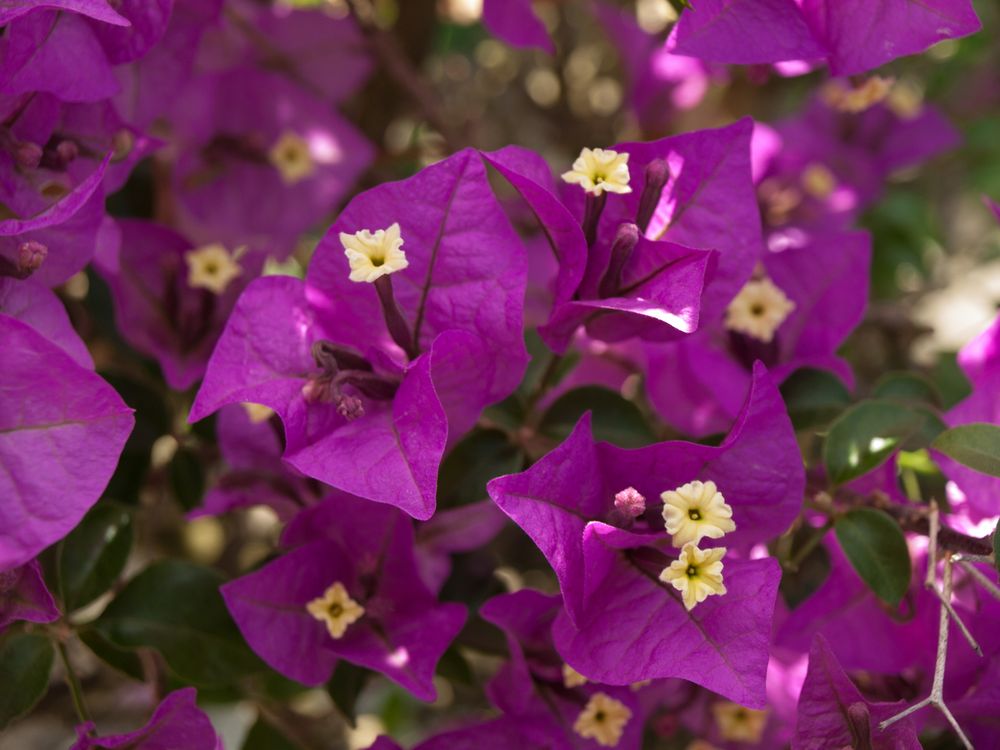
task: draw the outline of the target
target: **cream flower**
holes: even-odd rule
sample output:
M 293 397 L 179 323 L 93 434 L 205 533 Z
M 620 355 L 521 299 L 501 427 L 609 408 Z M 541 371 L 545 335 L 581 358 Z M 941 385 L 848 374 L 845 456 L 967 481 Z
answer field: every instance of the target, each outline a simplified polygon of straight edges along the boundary
M 887 98 L 894 85 L 894 79 L 880 76 L 873 76 L 856 86 L 838 79 L 831 80 L 821 88 L 821 95 L 825 103 L 832 109 L 843 112 L 859 114 Z
M 804 189 L 809 195 L 821 200 L 828 198 L 833 192 L 837 185 L 837 179 L 830 169 L 821 163 L 813 162 L 804 169 L 801 176 L 801 182 Z
M 605 191 L 622 194 L 630 193 L 629 181 L 630 177 L 627 165 L 629 154 L 616 152 L 612 150 L 583 148 L 579 156 L 572 165 L 572 169 L 561 176 L 564 181 L 571 184 L 578 184 L 588 193 L 599 196 Z
M 215 294 L 222 294 L 231 282 L 242 274 L 242 269 L 236 259 L 238 253 L 230 254 L 222 244 L 214 243 L 191 250 L 186 253 L 185 258 L 188 268 L 188 285 L 193 288 L 202 288 L 207 289 Z
M 600 745 L 606 747 L 616 747 L 623 734 L 625 727 L 632 715 L 631 710 L 621 702 L 604 693 L 598 692 L 592 696 L 574 723 L 573 728 L 578 735 L 586 739 L 593 739 Z
M 569 665 L 564 663 L 562 669 L 563 685 L 568 688 L 573 688 L 581 686 L 588 682 L 587 678 L 578 672 Z
M 325 623 L 331 637 L 335 639 L 341 638 L 349 626 L 361 618 L 365 614 L 365 609 L 350 597 L 345 587 L 340 582 L 336 582 L 327 588 L 323 595 L 307 603 L 306 608 L 315 619 Z
M 242 405 L 251 423 L 258 424 L 267 421 L 275 413 L 273 409 L 262 404 L 251 402 L 244 402 Z
M 732 519 L 733 511 L 713 481 L 704 482 L 694 481 L 670 491 L 662 492 L 661 497 L 664 504 L 662 512 L 667 532 L 673 536 L 673 545 L 679 548 L 690 542 L 697 544 L 705 537 L 716 539 L 735 530 L 736 526 Z
M 721 561 L 726 552 L 726 548 L 716 548 L 701 550 L 691 542 L 682 547 L 679 559 L 674 561 L 660 573 L 660 580 L 669 583 L 682 593 L 683 602 L 687 610 L 692 610 L 697 604 L 703 602 L 709 595 L 724 595 L 726 591 L 722 575 L 723 565 Z
M 271 163 L 279 172 L 285 184 L 293 185 L 310 176 L 315 170 L 315 164 L 307 141 L 293 131 L 288 130 L 283 133 L 270 149 L 268 156 Z
M 341 232 L 339 236 L 351 269 L 350 281 L 372 283 L 382 276 L 404 269 L 409 265 L 405 253 L 401 248 L 403 244 L 399 223 L 394 223 L 385 229 L 379 229 L 373 233 L 368 230 L 363 230 L 350 234 Z
M 794 309 L 796 305 L 768 278 L 748 281 L 727 307 L 725 318 L 725 325 L 728 329 L 743 333 L 766 343 L 772 341 L 774 334 Z
M 726 701 L 721 701 L 712 705 L 712 711 L 721 735 L 723 739 L 735 742 L 744 742 L 756 744 L 761 741 L 767 723 L 768 715 L 767 710 L 752 710 L 735 703 Z

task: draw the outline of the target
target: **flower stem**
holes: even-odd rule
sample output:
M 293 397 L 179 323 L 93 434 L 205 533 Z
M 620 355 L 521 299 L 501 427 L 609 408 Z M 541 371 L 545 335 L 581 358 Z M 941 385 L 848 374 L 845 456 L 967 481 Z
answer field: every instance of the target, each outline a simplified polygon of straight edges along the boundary
M 373 283 L 378 294 L 384 317 L 389 333 L 397 345 L 406 353 L 410 360 L 416 359 L 419 353 L 416 347 L 411 331 L 402 314 L 395 299 L 390 276 L 384 274 Z
M 84 700 L 83 691 L 78 677 L 70 662 L 64 642 L 56 638 L 55 643 L 59 656 L 64 668 L 66 679 L 70 692 L 75 711 L 81 723 L 88 723 L 92 721 Z

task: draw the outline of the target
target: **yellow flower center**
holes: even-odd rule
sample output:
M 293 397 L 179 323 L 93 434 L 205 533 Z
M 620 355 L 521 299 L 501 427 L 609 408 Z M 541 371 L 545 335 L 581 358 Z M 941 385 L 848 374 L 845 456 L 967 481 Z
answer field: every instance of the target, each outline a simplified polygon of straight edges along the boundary
M 574 731 L 580 736 L 586 739 L 592 739 L 600 745 L 606 747 L 613 747 L 617 746 L 632 715 L 631 710 L 621 702 L 602 692 L 598 692 L 591 696 L 588 702 L 577 718 L 573 726 Z
M 350 597 L 345 587 L 338 581 L 327 588 L 323 595 L 307 603 L 306 610 L 316 619 L 325 623 L 330 636 L 335 639 L 341 638 L 349 626 L 361 618 L 365 614 L 365 609 Z
M 404 243 L 399 223 L 394 223 L 387 228 L 374 231 L 362 230 L 352 234 L 340 233 L 339 237 L 351 270 L 349 277 L 351 281 L 372 283 L 382 276 L 404 269 L 409 265 L 405 253 L 401 248 Z
M 285 131 L 274 144 L 269 153 L 269 159 L 271 163 L 279 172 L 284 182 L 290 185 L 294 184 L 310 176 L 314 171 L 316 166 L 307 141 L 293 131 Z
M 807 193 L 816 198 L 822 200 L 828 198 L 833 192 L 837 184 L 836 178 L 829 168 L 820 163 L 811 163 L 804 170 L 801 178 L 803 187 Z
M 257 424 L 267 421 L 274 414 L 274 410 L 264 405 L 245 401 L 242 405 L 247 415 L 252 423 Z
M 783 291 L 767 278 L 752 280 L 745 285 L 731 302 L 725 314 L 725 328 L 742 333 L 767 343 L 773 340 L 774 334 L 795 308 L 795 303 L 786 296 Z
M 734 531 L 736 526 L 732 519 L 733 511 L 714 482 L 693 481 L 675 489 L 660 494 L 664 504 L 662 512 L 667 532 L 672 535 L 673 545 L 679 548 L 690 542 L 696 544 L 704 538 L 718 539 L 727 533 Z
M 239 253 L 230 254 L 222 244 L 214 243 L 191 250 L 186 253 L 185 258 L 188 268 L 188 285 L 193 288 L 204 288 L 216 294 L 222 294 L 233 280 L 242 275 L 242 269 L 235 258 Z
M 726 548 L 717 548 L 701 550 L 693 543 L 688 542 L 682 549 L 679 557 L 660 573 L 660 580 L 671 585 L 677 590 L 681 592 L 684 605 L 689 611 L 712 595 L 723 595 L 727 592 L 722 577 L 723 566 L 722 559 L 726 552 Z
M 768 712 L 764 710 L 754 710 L 746 708 L 738 704 L 726 701 L 720 701 L 712 705 L 712 711 L 721 735 L 723 739 L 735 742 L 760 743 L 768 720 Z
M 629 157 L 629 153 L 619 153 L 612 150 L 584 148 L 572 165 L 572 169 L 562 175 L 562 179 L 569 184 L 578 184 L 588 193 L 599 197 L 604 191 L 623 194 L 632 192 L 629 186 L 630 176 L 627 164 Z

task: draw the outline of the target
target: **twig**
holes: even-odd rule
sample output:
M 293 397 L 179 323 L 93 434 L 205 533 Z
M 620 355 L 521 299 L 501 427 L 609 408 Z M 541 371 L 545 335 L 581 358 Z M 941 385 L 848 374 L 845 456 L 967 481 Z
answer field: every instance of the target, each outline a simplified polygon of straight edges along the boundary
M 944 702 L 943 691 L 947 652 L 949 619 L 953 610 L 948 603 L 952 593 L 952 557 L 945 557 L 942 591 L 938 592 L 942 605 L 940 612 L 938 642 L 933 681 L 929 696 L 879 724 L 879 729 L 883 731 L 890 726 L 929 705 L 933 706 L 941 711 L 967 750 L 974 750 L 973 746 Z M 936 546 L 936 535 L 932 539 L 932 545 Z
M 959 565 L 987 590 L 988 593 L 995 598 L 1000 599 L 1000 588 L 970 562 L 965 558 L 959 558 Z

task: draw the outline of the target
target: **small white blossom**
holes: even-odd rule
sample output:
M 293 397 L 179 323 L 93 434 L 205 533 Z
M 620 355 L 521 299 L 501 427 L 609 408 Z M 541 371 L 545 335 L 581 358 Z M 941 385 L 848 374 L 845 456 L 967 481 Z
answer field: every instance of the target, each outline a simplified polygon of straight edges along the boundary
M 660 495 L 664 503 L 662 512 L 667 532 L 672 535 L 674 546 L 679 548 L 690 542 L 697 544 L 705 537 L 716 539 L 721 538 L 724 534 L 734 531 L 736 527 L 732 519 L 733 511 L 713 481 L 694 481 Z
M 405 253 L 402 249 L 403 242 L 399 223 L 394 223 L 385 229 L 379 229 L 373 233 L 368 230 L 363 230 L 350 234 L 341 232 L 339 236 L 351 269 L 350 281 L 372 283 L 382 276 L 404 269 L 409 265 Z
M 674 561 L 660 573 L 660 580 L 669 584 L 682 593 L 683 604 L 689 611 L 712 595 L 723 595 L 727 592 L 722 577 L 723 566 L 722 559 L 726 552 L 726 548 L 716 548 L 701 550 L 692 543 L 688 543 L 682 549 L 678 560 Z
M 578 735 L 586 739 L 592 739 L 603 747 L 613 747 L 617 746 L 632 715 L 631 710 L 621 702 L 599 691 L 592 696 L 574 723 L 573 728 Z
M 584 148 L 573 164 L 572 169 L 561 176 L 564 181 L 571 184 L 578 184 L 588 193 L 599 196 L 605 191 L 622 194 L 630 193 L 629 181 L 630 177 L 627 164 L 629 157 L 629 153 L 619 153 L 612 150 Z
M 340 582 L 336 582 L 327 588 L 323 595 L 307 603 L 306 608 L 315 619 L 325 623 L 330 636 L 335 639 L 341 638 L 349 626 L 361 618 L 365 614 L 365 609 L 350 597 L 345 587 Z
M 725 315 L 725 328 L 742 333 L 767 343 L 772 341 L 775 333 L 796 306 L 769 278 L 748 281 L 730 304 Z

